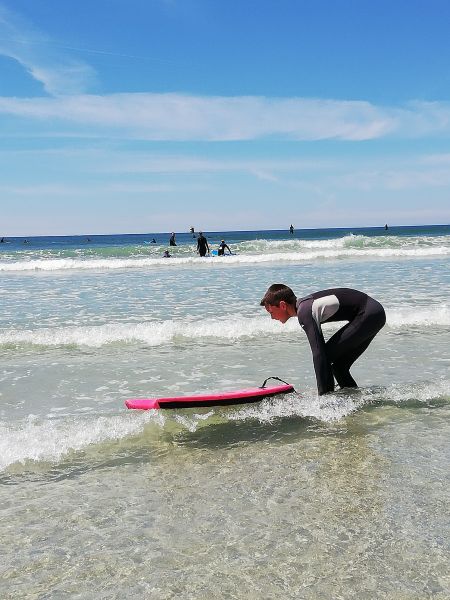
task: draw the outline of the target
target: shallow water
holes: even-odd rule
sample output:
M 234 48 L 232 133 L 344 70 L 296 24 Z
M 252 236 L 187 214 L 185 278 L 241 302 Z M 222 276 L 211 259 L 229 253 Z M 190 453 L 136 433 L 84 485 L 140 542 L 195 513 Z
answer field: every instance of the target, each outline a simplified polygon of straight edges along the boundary
M 442 599 L 450 597 L 448 536 L 450 379 L 449 375 L 450 289 L 448 230 L 441 228 L 434 234 L 428 230 L 377 235 L 316 235 L 314 239 L 289 239 L 283 234 L 228 235 L 237 257 L 201 260 L 192 253 L 189 240 L 175 249 L 181 256 L 166 261 L 144 256 L 134 241 L 78 250 L 75 238 L 55 251 L 48 241 L 24 250 L 18 242 L 1 257 L 4 308 L 0 317 L 0 480 L 1 526 L 0 597 L 5 598 L 168 598 Z M 362 388 L 317 398 L 308 342 L 293 319 L 283 326 L 270 320 L 258 303 L 268 284 L 284 280 L 300 294 L 337 285 L 360 288 L 378 298 L 387 310 L 387 325 L 352 370 Z M 164 411 L 126 411 L 123 402 L 128 397 L 182 394 L 259 385 L 268 375 L 277 375 L 296 386 L 296 393 L 245 406 Z M 54 253 L 85 253 L 75 265 Z M 388 255 L 374 254 L 387 246 Z

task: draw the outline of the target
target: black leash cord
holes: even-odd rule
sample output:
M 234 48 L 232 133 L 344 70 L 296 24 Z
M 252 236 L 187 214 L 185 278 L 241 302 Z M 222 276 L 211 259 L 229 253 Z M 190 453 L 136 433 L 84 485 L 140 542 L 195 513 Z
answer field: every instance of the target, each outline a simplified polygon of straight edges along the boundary
M 260 388 L 264 388 L 266 385 L 267 381 L 268 381 L 271 379 L 273 379 L 281 382 L 287 385 L 292 385 L 287 382 L 283 380 L 278 377 L 274 376 L 271 376 L 266 379 L 260 387 Z

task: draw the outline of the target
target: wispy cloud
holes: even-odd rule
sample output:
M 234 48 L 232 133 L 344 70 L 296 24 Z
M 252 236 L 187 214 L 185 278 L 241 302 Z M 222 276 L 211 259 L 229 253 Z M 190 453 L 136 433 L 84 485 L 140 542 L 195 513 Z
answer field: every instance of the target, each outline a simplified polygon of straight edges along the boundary
M 15 60 L 23 66 L 30 76 L 42 84 L 46 92 L 52 95 L 69 94 L 78 94 L 87 90 L 95 78 L 94 70 L 86 63 L 72 59 L 63 52 L 60 48 L 56 48 L 46 36 L 13 12 L 0 5 L 0 54 Z
M 68 135 L 76 130 L 79 135 L 118 136 L 130 139 L 181 141 L 201 140 L 208 141 L 255 140 L 265 138 L 288 139 L 308 141 L 330 139 L 356 141 L 375 139 L 393 135 L 401 137 L 420 137 L 428 135 L 448 136 L 450 132 L 450 103 L 412 103 L 402 107 L 384 107 L 361 101 L 345 101 L 297 98 L 272 98 L 252 96 L 234 97 L 211 97 L 176 94 L 129 93 L 100 96 L 96 95 L 70 95 L 53 98 L 14 98 L 0 97 L 0 113 L 42 122 L 61 132 L 65 127 Z
M 285 98 L 254 96 L 197 96 L 179 93 L 126 93 L 101 96 L 84 94 L 94 79 L 94 71 L 88 64 L 71 59 L 66 47 L 57 45 L 43 33 L 0 4 L 0 53 L 19 62 L 34 79 L 40 82 L 52 98 L 22 98 L 0 97 L 0 114 L 34 121 L 42 127 L 38 135 L 117 137 L 161 141 L 240 141 L 267 138 L 309 141 L 332 139 L 350 141 L 372 140 L 392 135 L 405 136 L 450 135 L 450 103 L 411 103 L 403 107 L 391 107 L 379 106 L 363 101 L 304 98 Z M 261 178 L 272 178 L 274 174 L 254 171 Z
M 412 168 L 408 169 L 399 167 L 395 168 L 390 167 L 383 170 L 361 170 L 357 171 L 333 178 L 335 189 L 340 191 L 344 189 L 350 189 L 355 191 L 368 192 L 376 190 L 383 192 L 389 191 L 416 190 L 420 189 L 425 190 L 433 188 L 447 188 L 450 184 L 450 171 L 447 169 L 442 169 L 419 170 Z
M 437 165 L 446 166 L 446 165 L 450 167 L 450 153 L 445 153 L 441 154 L 434 154 L 422 157 L 421 162 L 427 165 Z
M 95 187 L 94 181 L 105 191 L 147 192 L 160 191 L 174 191 L 195 185 L 197 190 L 216 184 L 232 177 L 248 176 L 289 189 L 301 189 L 317 195 L 334 190 L 344 193 L 349 190 L 367 193 L 373 191 L 380 192 L 450 187 L 450 157 L 448 153 L 424 155 L 408 155 L 400 157 L 373 156 L 341 154 L 332 158 L 311 159 L 291 157 L 280 158 L 242 157 L 238 160 L 227 155 L 217 158 L 198 155 L 161 155 L 128 149 L 94 148 L 89 147 L 80 149 L 45 149 L 0 150 L 0 162 L 3 166 L 1 193 L 21 193 L 37 191 L 37 185 L 5 187 L 8 174 L 18 162 L 30 173 L 40 174 L 47 168 L 51 168 L 53 180 L 67 177 L 67 172 L 72 174 L 71 190 L 78 192 Z M 78 182 L 78 174 L 73 178 L 73 172 L 89 175 L 89 181 L 81 186 Z M 59 193 L 58 187 L 49 187 L 48 194 Z

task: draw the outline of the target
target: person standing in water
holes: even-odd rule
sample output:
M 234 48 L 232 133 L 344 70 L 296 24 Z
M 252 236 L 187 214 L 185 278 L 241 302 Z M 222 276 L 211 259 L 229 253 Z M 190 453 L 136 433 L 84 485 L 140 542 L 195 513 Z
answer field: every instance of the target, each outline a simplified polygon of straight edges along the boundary
M 358 387 L 350 372 L 350 368 L 366 349 L 386 322 L 385 310 L 381 304 L 363 292 L 348 288 L 334 288 L 312 293 L 302 298 L 297 298 L 292 289 L 284 284 L 274 284 L 269 287 L 260 303 L 274 319 L 284 323 L 291 317 L 297 316 L 300 325 L 306 333 L 312 352 L 318 391 L 319 395 L 334 391 L 335 387 L 334 378 L 340 387 Z M 329 339 L 326 343 L 321 328 L 323 322 L 349 321 Z
M 197 241 L 197 251 L 201 257 L 205 257 L 206 253 L 210 254 L 209 244 L 208 246 L 207 238 L 202 234 L 204 233 L 200 232 Z
M 228 245 L 226 244 L 224 240 L 221 240 L 221 243 L 219 244 L 218 251 L 218 256 L 222 256 L 225 254 L 225 250 L 226 248 L 231 256 L 232 252 Z
M 294 232 L 294 228 L 292 224 L 291 223 L 289 230 L 290 230 L 290 234 L 293 234 Z
M 175 238 L 175 234 L 176 233 L 172 232 L 169 241 L 169 245 L 172 246 L 177 246 Z

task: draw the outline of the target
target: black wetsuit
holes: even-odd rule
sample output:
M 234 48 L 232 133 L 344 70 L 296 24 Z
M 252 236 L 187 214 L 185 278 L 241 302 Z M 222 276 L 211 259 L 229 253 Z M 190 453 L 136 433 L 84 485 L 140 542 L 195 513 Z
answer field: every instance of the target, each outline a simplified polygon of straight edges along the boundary
M 209 253 L 209 248 L 207 240 L 205 236 L 201 235 L 200 234 L 197 240 L 197 249 L 201 257 L 207 256 L 206 255 L 207 250 Z
M 230 249 L 228 245 L 225 242 L 221 242 L 218 249 L 218 254 L 219 256 L 223 256 L 225 252 L 225 249 L 228 249 L 229 253 L 232 254 Z
M 347 288 L 334 288 L 313 293 L 303 298 L 297 300 L 297 314 L 300 325 L 304 329 L 310 343 L 319 395 L 334 390 L 334 377 L 340 387 L 356 387 L 357 385 L 349 371 L 350 367 L 355 361 L 366 349 L 379 330 L 384 326 L 386 319 L 384 310 L 381 304 L 363 292 Z M 322 322 L 349 321 L 338 331 L 325 343 L 321 327 Z

